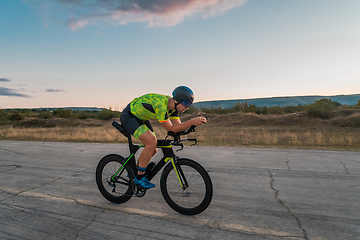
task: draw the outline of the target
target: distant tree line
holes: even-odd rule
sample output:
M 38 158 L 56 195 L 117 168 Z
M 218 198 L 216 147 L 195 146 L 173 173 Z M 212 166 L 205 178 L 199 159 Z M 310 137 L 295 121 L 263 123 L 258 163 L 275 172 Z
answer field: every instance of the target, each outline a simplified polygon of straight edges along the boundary
M 293 113 L 304 112 L 307 116 L 316 118 L 329 119 L 334 115 L 334 111 L 342 109 L 360 109 L 360 100 L 354 105 L 343 105 L 338 102 L 323 98 L 324 99 L 317 100 L 312 103 L 307 105 L 289 106 L 279 107 L 281 106 L 267 107 L 257 107 L 256 105 L 250 104 L 246 101 L 242 103 L 237 103 L 231 108 L 226 109 L 218 108 L 202 108 L 201 111 L 208 114 L 218 114 L 216 115 L 235 113 L 239 112 L 246 113 L 254 113 L 260 115 L 278 114 L 277 115 Z M 79 119 L 87 119 L 91 118 L 103 120 L 109 120 L 115 118 L 119 118 L 121 113 L 117 111 L 113 111 L 112 109 L 104 109 L 101 111 L 73 111 L 69 109 L 58 108 L 60 109 L 0 109 L 0 121 L 15 121 L 22 120 L 26 118 L 34 118 L 45 119 L 56 118 Z M 192 106 L 185 112 L 189 114 L 194 113 L 200 110 Z
M 61 108 L 57 109 L 0 109 L 0 121 L 4 121 L 8 120 L 15 121 L 22 120 L 27 117 L 28 118 L 33 118 L 46 119 L 55 118 L 78 119 L 87 119 L 91 118 L 103 120 L 109 120 L 113 118 L 120 117 L 120 112 L 114 111 L 110 108 L 111 109 L 104 109 L 100 111 L 78 111 L 80 110 L 73 111 L 70 109 L 66 109 Z

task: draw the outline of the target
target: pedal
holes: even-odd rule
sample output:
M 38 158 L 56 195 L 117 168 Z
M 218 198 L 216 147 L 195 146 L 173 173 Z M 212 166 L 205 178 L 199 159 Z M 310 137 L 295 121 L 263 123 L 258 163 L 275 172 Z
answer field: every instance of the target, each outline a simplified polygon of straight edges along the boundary
M 144 187 L 139 186 L 134 183 L 132 185 L 133 194 L 138 197 L 143 197 L 146 193 L 146 189 L 142 188 Z

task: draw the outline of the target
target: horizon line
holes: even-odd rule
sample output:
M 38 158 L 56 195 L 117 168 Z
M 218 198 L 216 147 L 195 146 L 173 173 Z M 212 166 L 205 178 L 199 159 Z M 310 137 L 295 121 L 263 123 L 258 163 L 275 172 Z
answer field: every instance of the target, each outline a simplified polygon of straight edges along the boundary
M 344 94 L 326 95 L 321 95 L 317 94 L 311 95 L 291 95 L 279 96 L 265 97 L 247 98 L 229 99 L 208 100 L 201 101 L 195 102 L 194 103 L 210 102 L 217 101 L 229 101 L 248 100 L 261 99 L 278 98 L 295 97 L 328 97 L 343 96 L 360 95 L 360 91 L 359 93 L 349 94 Z

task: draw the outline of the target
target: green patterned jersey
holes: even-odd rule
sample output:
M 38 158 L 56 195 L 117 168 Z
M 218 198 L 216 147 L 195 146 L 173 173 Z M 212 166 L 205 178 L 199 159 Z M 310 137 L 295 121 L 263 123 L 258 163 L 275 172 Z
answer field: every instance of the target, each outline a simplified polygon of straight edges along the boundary
M 152 119 L 157 119 L 161 123 L 166 121 L 170 118 L 171 119 L 178 119 L 179 115 L 177 111 L 167 110 L 168 102 L 168 98 L 172 98 L 170 96 L 152 93 L 148 94 L 136 98 L 132 101 L 130 105 L 132 114 L 139 119 L 145 121 Z

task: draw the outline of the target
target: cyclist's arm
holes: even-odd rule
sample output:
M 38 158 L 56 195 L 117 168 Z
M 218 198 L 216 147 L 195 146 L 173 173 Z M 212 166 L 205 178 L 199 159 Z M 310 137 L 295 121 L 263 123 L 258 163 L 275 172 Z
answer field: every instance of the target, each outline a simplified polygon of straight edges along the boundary
M 176 119 L 170 119 L 172 124 L 174 125 L 181 124 L 181 120 L 178 118 L 174 118 Z
M 173 124 L 168 118 L 168 120 L 161 123 L 162 126 L 168 131 L 179 132 L 185 130 L 189 128 L 193 125 L 201 125 L 206 122 L 206 118 L 202 117 L 198 117 L 189 120 L 183 123 L 182 124 L 178 118 L 178 124 Z M 177 119 L 173 119 L 173 121 L 175 120 Z

